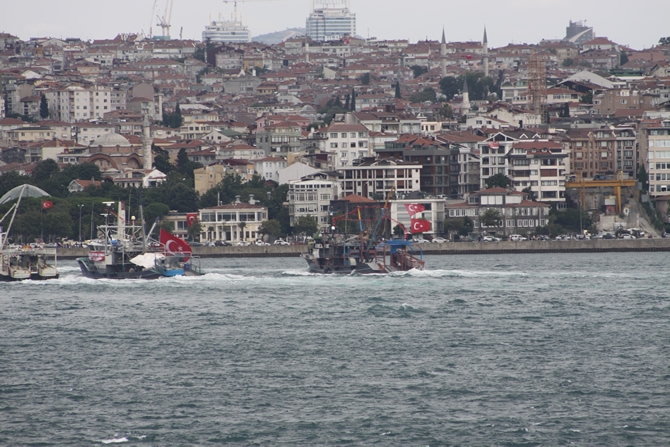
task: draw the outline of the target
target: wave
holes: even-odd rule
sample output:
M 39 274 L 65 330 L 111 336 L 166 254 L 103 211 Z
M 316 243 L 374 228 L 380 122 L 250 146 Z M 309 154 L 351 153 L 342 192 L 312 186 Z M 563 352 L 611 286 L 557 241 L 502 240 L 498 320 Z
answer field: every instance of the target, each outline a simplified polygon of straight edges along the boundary
M 112 444 L 123 443 L 128 442 L 128 438 L 124 437 L 120 437 L 122 438 L 114 438 L 105 440 L 101 440 L 99 441 L 103 444 Z

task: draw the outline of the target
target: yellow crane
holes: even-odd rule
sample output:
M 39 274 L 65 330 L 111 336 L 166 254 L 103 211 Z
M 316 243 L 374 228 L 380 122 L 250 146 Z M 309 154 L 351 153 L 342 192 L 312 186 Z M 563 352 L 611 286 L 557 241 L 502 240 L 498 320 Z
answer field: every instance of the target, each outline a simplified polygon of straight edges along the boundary
M 588 188 L 597 188 L 610 187 L 614 189 L 616 200 L 616 209 L 617 213 L 621 213 L 623 205 L 622 206 L 621 190 L 623 187 L 627 187 L 631 188 L 635 186 L 635 179 L 623 179 L 623 173 L 618 171 L 616 179 L 598 180 L 586 180 L 580 175 L 577 176 L 576 180 L 565 182 L 565 189 L 575 188 L 579 188 L 580 200 L 581 205 L 585 203 L 585 190 Z

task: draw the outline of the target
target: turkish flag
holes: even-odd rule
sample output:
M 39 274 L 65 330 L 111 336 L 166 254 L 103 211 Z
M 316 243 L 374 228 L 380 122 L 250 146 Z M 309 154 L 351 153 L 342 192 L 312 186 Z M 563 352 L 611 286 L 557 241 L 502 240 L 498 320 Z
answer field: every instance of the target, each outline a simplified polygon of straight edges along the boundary
M 403 206 L 405 206 L 410 217 L 415 215 L 415 214 L 423 212 L 425 209 L 424 205 L 418 204 L 406 204 Z
M 187 227 L 188 225 L 189 227 L 198 222 L 198 214 L 196 213 L 187 213 L 186 216 Z
M 53 207 L 53 203 L 52 201 L 48 201 L 44 200 L 46 201 L 42 201 L 42 209 L 46 210 L 51 208 Z
M 430 221 L 423 219 L 411 219 L 411 226 L 410 226 L 412 234 L 421 233 L 425 232 L 430 231 L 431 227 Z
M 186 254 L 190 255 L 192 252 L 190 245 L 184 240 L 173 235 L 165 230 L 161 229 L 160 232 L 160 244 L 164 246 L 167 254 Z M 189 257 L 185 257 L 184 262 L 188 261 Z

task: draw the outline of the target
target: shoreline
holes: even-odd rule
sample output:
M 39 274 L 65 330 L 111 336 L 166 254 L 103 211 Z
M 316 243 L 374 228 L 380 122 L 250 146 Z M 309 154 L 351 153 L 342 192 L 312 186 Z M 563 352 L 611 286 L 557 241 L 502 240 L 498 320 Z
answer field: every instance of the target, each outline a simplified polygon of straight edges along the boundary
M 432 243 L 415 245 L 426 255 L 461 255 L 484 254 L 512 254 L 557 253 L 597 253 L 620 252 L 659 252 L 670 251 L 670 239 L 653 238 L 649 239 L 623 240 L 619 239 L 611 240 L 531 241 L 513 242 L 509 241 L 493 242 L 448 242 L 441 244 Z M 259 246 L 237 247 L 193 247 L 193 254 L 202 258 L 249 258 L 298 257 L 307 250 L 307 245 L 295 245 L 291 246 Z M 58 259 L 73 259 L 88 256 L 88 248 L 58 248 Z

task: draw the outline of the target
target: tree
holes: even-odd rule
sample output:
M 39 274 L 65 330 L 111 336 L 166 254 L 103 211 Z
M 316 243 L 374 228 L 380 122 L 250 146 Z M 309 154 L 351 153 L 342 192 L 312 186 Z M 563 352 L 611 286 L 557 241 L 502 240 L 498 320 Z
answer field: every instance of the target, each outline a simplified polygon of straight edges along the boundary
M 43 93 L 40 99 L 40 118 L 45 119 L 49 117 L 49 109 L 46 97 Z
M 415 65 L 409 66 L 411 70 L 412 68 L 414 78 L 416 78 L 422 75 L 423 74 L 428 72 L 428 68 L 424 66 Z
M 296 221 L 294 227 L 294 232 L 297 234 L 305 234 L 310 235 L 316 233 L 318 229 L 318 226 L 316 218 L 310 215 L 305 216 L 300 216 Z
M 150 226 L 157 218 L 161 218 L 165 216 L 169 213 L 169 207 L 163 203 L 152 203 L 144 208 L 143 212 L 145 220 Z
M 666 37 L 661 37 L 659 40 L 659 44 L 662 45 L 670 45 L 670 36 Z
M 400 81 L 397 81 L 395 85 L 395 97 L 396 99 L 400 99 L 402 98 L 400 86 Z M 415 102 L 417 101 L 412 101 Z
M 593 102 L 593 93 L 591 92 L 589 92 L 579 98 L 579 102 L 581 103 L 588 104 L 592 104 Z
M 503 222 L 501 213 L 497 210 L 492 208 L 488 208 L 483 214 L 480 219 L 482 225 L 488 227 L 498 227 L 502 226 Z
M 457 234 L 460 236 L 467 236 L 473 230 L 474 226 L 474 222 L 468 217 L 464 217 L 462 218 L 449 218 L 444 220 L 444 230 L 449 233 L 453 234 Z
M 629 60 L 629 59 L 628 55 L 624 52 L 623 51 L 620 55 L 620 59 L 619 64 L 621 66 L 625 65 Z
M 511 179 L 503 174 L 496 174 L 486 179 L 487 188 L 493 188 L 497 187 L 506 188 L 510 186 L 512 182 Z
M 274 219 L 269 219 L 271 220 L 264 221 L 258 231 L 258 233 L 271 236 L 269 237 L 278 238 L 281 234 L 281 224 L 278 220 Z
M 351 98 L 351 111 L 356 111 L 356 93 L 354 89 L 352 87 Z
M 523 189 L 522 192 L 526 193 L 528 197 L 528 200 L 532 201 L 536 201 L 537 199 L 537 197 L 535 193 L 531 188 L 532 187 L 527 187 Z
M 188 226 L 187 230 L 188 236 L 191 241 L 195 241 L 197 237 L 201 234 L 202 230 L 202 226 L 200 222 L 195 222 Z
M 637 173 L 637 178 L 638 182 L 640 182 L 642 186 L 642 191 L 646 193 L 649 189 L 649 176 L 644 165 L 642 164 L 641 163 Z
M 368 72 L 364 74 L 359 78 L 362 84 L 365 85 L 369 85 L 371 81 L 371 76 L 369 72 Z
M 436 94 L 435 90 L 429 87 L 421 92 L 410 96 L 410 102 L 414 103 L 418 103 L 429 102 L 434 103 L 437 101 Z
M 574 59 L 572 58 L 565 58 L 562 63 L 563 66 L 566 67 L 570 67 L 574 65 L 575 63 Z
M 469 100 L 485 100 L 491 92 L 495 92 L 501 98 L 501 92 L 499 91 L 500 85 L 494 82 L 491 77 L 486 77 L 481 73 L 470 72 L 458 77 L 449 76 L 441 79 L 439 85 L 443 94 L 450 100 L 462 90 L 465 80 L 467 80 L 469 95 Z
M 453 117 L 453 110 L 449 104 L 445 102 L 439 110 L 438 109 L 437 116 L 440 118 L 444 119 L 448 119 Z
M 56 174 L 60 171 L 60 169 L 55 161 L 51 159 L 45 159 L 36 165 L 32 172 L 32 176 L 35 182 L 38 183 L 44 182 L 52 178 Z
M 350 94 L 347 94 L 345 98 L 345 100 L 344 109 L 349 110 L 350 110 Z
M 174 169 L 174 167 L 171 163 L 169 155 L 167 151 L 155 145 L 152 145 L 153 161 L 153 166 L 158 170 L 163 173 L 167 175 L 171 173 Z

